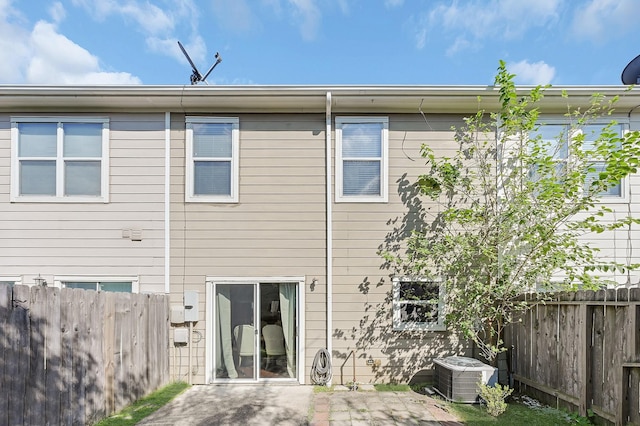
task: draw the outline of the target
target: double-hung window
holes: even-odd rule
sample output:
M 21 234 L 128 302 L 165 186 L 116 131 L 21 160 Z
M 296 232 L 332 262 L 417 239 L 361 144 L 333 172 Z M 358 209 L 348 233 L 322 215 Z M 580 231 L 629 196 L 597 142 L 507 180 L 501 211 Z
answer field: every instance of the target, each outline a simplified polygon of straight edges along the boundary
M 413 330 L 442 331 L 446 330 L 444 322 L 444 286 L 441 281 L 430 279 L 413 279 L 401 277 L 397 277 L 392 279 L 393 285 L 393 330 Z
M 186 192 L 185 201 L 190 202 L 226 202 L 231 203 L 238 202 L 239 172 L 239 119 L 232 117 L 186 117 Z
M 570 126 L 564 123 L 545 123 L 529 136 L 533 139 L 538 136 L 546 149 L 546 154 L 554 159 L 556 175 L 560 181 L 562 176 L 571 165 L 571 158 L 569 145 L 579 134 L 583 134 L 582 149 L 588 151 L 593 150 L 595 141 L 608 124 L 588 124 L 576 130 L 571 130 Z M 626 197 L 626 178 L 617 184 L 609 186 L 606 190 L 599 194 L 601 201 L 623 201 Z M 587 158 L 593 169 L 586 177 L 584 190 L 586 190 L 596 176 L 606 168 L 606 163 L 603 158 Z M 617 124 L 610 127 L 609 131 L 618 132 L 621 138 L 623 131 L 623 125 Z M 535 178 L 538 170 L 533 170 L 531 176 Z
M 41 117 L 11 117 L 12 150 L 11 201 L 62 202 L 108 202 L 109 136 L 108 120 L 103 118 Z
M 66 288 L 78 288 L 88 290 L 107 292 L 114 292 L 137 293 L 139 290 L 139 284 L 138 277 L 92 277 L 70 276 L 63 276 L 61 277 L 55 277 L 54 280 L 56 286 Z
M 388 117 L 336 117 L 336 202 L 388 202 Z

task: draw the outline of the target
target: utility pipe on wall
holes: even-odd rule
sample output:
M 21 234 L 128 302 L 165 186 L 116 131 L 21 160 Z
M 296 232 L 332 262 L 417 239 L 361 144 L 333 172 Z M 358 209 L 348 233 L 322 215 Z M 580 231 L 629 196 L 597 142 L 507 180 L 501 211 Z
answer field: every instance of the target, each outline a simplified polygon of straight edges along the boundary
M 327 224 L 326 229 L 326 308 L 327 336 L 326 334 L 327 344 L 327 350 L 330 361 L 332 357 L 332 274 L 332 185 L 332 169 L 331 165 L 332 159 L 332 112 L 331 108 L 332 104 L 332 93 L 327 91 L 326 96 L 326 161 L 326 220 Z M 331 387 L 331 379 L 326 385 Z
M 164 187 L 164 243 L 164 282 L 165 280 L 164 290 L 166 294 L 170 294 L 170 177 L 171 151 L 170 147 L 171 139 L 171 130 L 170 126 L 171 120 L 171 112 L 165 112 L 165 142 Z
M 193 384 L 192 362 L 192 342 L 193 322 L 189 321 L 189 327 L 188 334 L 189 332 L 188 341 L 188 384 L 191 385 Z

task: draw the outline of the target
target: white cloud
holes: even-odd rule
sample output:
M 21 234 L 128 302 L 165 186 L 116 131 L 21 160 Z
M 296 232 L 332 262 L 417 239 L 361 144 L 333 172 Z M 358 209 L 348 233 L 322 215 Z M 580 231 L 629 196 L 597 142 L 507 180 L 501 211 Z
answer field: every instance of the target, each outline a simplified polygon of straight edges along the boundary
M 475 45 L 490 37 L 499 37 L 503 39 L 514 39 L 522 37 L 531 28 L 544 26 L 557 19 L 558 10 L 560 6 L 561 0 L 538 0 L 534 2 L 518 0 L 492 0 L 488 1 L 475 0 L 465 2 L 441 3 L 431 9 L 419 19 L 415 29 L 416 43 L 419 48 L 424 46 L 428 40 L 428 33 L 449 34 L 456 39 L 457 44 Z
M 72 0 L 73 4 L 81 7 L 88 11 L 97 21 L 102 21 L 112 16 L 119 16 L 127 23 L 132 23 L 145 37 L 145 42 L 150 51 L 171 57 L 181 62 L 187 63 L 177 44 L 176 31 L 182 26 L 187 26 L 187 33 L 190 34 L 188 41 L 182 40 L 193 61 L 200 62 L 205 61 L 206 45 L 198 33 L 199 10 L 193 0 L 166 0 L 162 3 L 166 5 L 163 9 L 147 0 Z M 237 9 L 241 9 L 246 0 L 214 0 L 214 10 L 218 10 L 220 5 L 229 5 Z M 231 16 L 226 16 L 223 22 L 227 22 L 231 25 L 243 25 L 243 19 L 241 13 Z
M 630 33 L 634 34 L 637 27 L 637 18 L 640 14 L 640 3 L 636 0 L 590 0 L 587 5 L 581 4 L 577 7 L 572 26 L 572 32 L 579 38 L 588 38 L 596 42 L 603 41 L 625 34 Z
M 28 41 L 29 39 L 29 31 L 24 28 L 21 18 L 11 6 L 10 1 L 4 0 L 0 0 L 0 50 L 3 58 L 0 62 L 0 82 L 8 82 L 12 83 L 24 81 L 24 70 L 31 54 Z
M 316 37 L 322 16 L 320 10 L 316 5 L 314 0 L 289 0 L 289 2 L 293 7 L 292 14 L 298 25 L 303 39 L 308 40 L 312 40 Z
M 446 51 L 446 55 L 450 57 L 453 56 L 460 51 L 463 51 L 468 49 L 472 46 L 472 42 L 463 37 L 457 37 L 453 43 L 448 47 Z
M 531 63 L 525 60 L 511 64 L 507 64 L 507 68 L 509 72 L 515 74 L 516 76 L 514 80 L 517 84 L 534 85 L 541 85 L 550 84 L 555 75 L 555 68 L 542 61 Z
M 152 37 L 147 39 L 147 44 L 150 50 L 164 54 L 169 56 L 184 64 L 188 64 L 189 63 L 177 44 L 178 40 L 173 38 L 167 39 L 154 38 Z M 202 62 L 205 60 L 206 50 L 206 46 L 204 40 L 199 36 L 194 36 L 188 43 L 184 42 L 181 42 L 190 57 L 197 67 L 203 66 Z M 203 74 L 207 70 L 199 69 Z
M 26 67 L 25 81 L 29 83 L 52 84 L 141 84 L 139 79 L 127 73 L 107 72 L 100 69 L 99 60 L 85 49 L 76 44 L 63 35 L 58 33 L 54 25 L 40 20 L 35 26 L 30 37 L 30 44 L 32 55 Z
M 61 22 L 65 18 L 66 14 L 66 12 L 63 5 L 59 2 L 54 2 L 49 9 L 49 12 L 53 21 L 57 23 Z
M 171 33 L 175 27 L 174 18 L 170 13 L 147 1 L 117 0 L 72 0 L 75 5 L 81 6 L 91 13 L 96 20 L 103 20 L 114 14 L 119 15 L 126 19 L 131 19 L 146 33 L 150 35 L 159 35 Z
M 3 59 L 0 63 L 0 82 L 12 84 L 26 83 L 33 84 L 141 84 L 140 79 L 127 73 L 111 72 L 102 69 L 98 58 L 63 35 L 59 33 L 55 23 L 39 21 L 31 29 L 22 16 L 11 7 L 11 2 L 7 0 L 0 0 L 0 49 L 3 53 Z M 64 19 L 65 11 L 61 4 L 56 3 L 48 10 L 55 22 Z

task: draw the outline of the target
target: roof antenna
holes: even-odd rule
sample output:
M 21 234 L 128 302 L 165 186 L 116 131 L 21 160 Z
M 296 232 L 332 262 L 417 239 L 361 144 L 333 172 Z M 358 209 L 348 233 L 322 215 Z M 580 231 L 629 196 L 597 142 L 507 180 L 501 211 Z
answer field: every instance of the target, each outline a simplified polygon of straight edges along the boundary
M 192 68 L 192 73 L 190 79 L 191 85 L 196 85 L 201 81 L 208 85 L 206 79 L 213 70 L 222 60 L 220 54 L 216 51 L 215 57 L 216 61 L 210 68 L 204 76 L 200 73 L 183 46 L 179 40 L 178 44 L 180 48 L 190 64 Z
M 639 55 L 630 61 L 624 69 L 621 76 L 622 83 L 625 85 L 634 85 L 640 83 L 640 55 Z

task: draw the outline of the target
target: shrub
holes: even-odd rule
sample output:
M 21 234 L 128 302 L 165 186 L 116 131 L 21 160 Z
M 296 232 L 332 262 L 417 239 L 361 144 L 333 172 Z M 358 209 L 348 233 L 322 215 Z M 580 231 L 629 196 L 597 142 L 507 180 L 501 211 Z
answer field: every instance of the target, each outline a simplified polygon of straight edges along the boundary
M 506 411 L 507 407 L 505 400 L 514 391 L 506 385 L 502 386 L 496 383 L 495 386 L 491 386 L 481 383 L 478 385 L 480 397 L 486 404 L 487 411 L 490 416 L 497 417 Z

